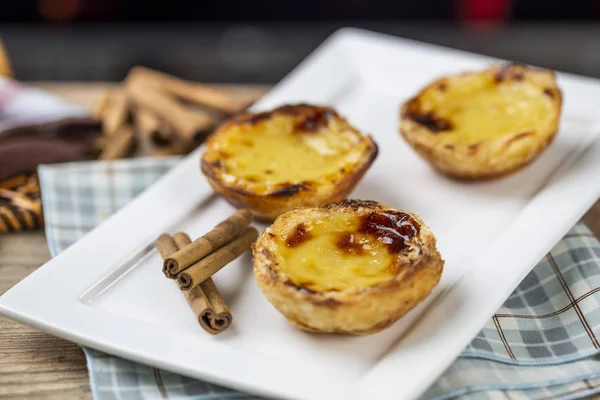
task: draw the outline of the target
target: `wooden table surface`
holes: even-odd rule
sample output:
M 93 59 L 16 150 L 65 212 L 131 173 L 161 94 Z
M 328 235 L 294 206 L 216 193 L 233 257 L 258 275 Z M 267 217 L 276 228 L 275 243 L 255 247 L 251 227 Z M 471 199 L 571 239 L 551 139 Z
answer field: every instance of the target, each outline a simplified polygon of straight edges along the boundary
M 55 337 L 19 323 L 0 317 L 0 399 L 33 399 L 37 398 L 66 400 L 73 399 L 90 399 L 91 395 L 84 354 L 76 344 Z M 31 273 L 50 258 L 43 232 L 35 232 L 0 235 L 0 295 Z M 34 84 L 67 99 L 89 107 L 102 91 L 112 88 L 115 84 L 61 83 L 36 83 Z M 232 85 L 227 87 L 232 93 L 249 98 L 257 98 L 267 89 L 263 86 L 238 86 Z M 594 206 L 583 219 L 594 232 L 600 238 L 600 200 Z

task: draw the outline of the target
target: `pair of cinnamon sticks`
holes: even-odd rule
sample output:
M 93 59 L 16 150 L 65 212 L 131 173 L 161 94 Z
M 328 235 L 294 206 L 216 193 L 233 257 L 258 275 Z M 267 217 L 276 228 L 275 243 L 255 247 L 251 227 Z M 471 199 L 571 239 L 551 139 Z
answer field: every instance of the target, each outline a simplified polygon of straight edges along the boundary
M 254 228 L 249 226 L 252 221 L 252 215 L 249 210 L 243 209 L 238 211 L 220 223 L 211 231 L 192 242 L 186 233 L 177 233 L 172 237 L 168 234 L 161 234 L 154 244 L 163 258 L 163 274 L 170 279 L 175 279 L 202 327 L 211 334 L 217 334 L 227 329 L 232 324 L 232 315 L 222 298 L 211 276 L 244 253 L 258 237 L 258 231 Z
M 246 101 L 238 100 L 224 92 L 203 84 L 184 80 L 158 71 L 143 67 L 133 67 L 124 80 L 122 87 L 113 92 L 105 94 L 97 101 L 92 113 L 103 122 L 103 138 L 98 142 L 101 149 L 100 159 L 115 159 L 127 156 L 137 147 L 142 147 L 145 153 L 157 156 L 166 155 L 185 154 L 202 141 L 222 119 L 241 111 L 250 104 Z

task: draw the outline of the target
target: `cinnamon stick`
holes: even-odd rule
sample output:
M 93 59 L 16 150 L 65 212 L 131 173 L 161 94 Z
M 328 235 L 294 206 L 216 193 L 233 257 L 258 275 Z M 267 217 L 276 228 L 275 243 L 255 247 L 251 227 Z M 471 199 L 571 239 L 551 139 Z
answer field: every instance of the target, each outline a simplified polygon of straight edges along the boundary
M 201 313 L 211 312 L 213 311 L 207 297 L 199 286 L 195 288 L 190 296 L 186 296 L 186 299 L 192 310 L 198 319 L 199 323 L 204 327 L 206 320 L 201 318 Z M 177 251 L 179 247 L 173 237 L 165 233 L 159 236 L 159 237 L 155 242 L 155 246 L 163 259 Z
M 104 110 L 102 119 L 103 123 L 103 130 L 105 135 L 109 136 L 114 134 L 127 122 L 128 110 L 127 97 L 125 93 L 121 91 L 116 91 L 111 97 L 107 106 L 106 110 Z
M 187 154 L 186 147 L 179 142 L 174 142 L 176 143 L 171 143 L 161 147 L 157 148 L 150 152 L 150 156 L 155 157 L 162 157 Z
M 194 143 L 203 140 L 213 127 L 215 123 L 209 113 L 198 111 L 192 111 L 163 93 L 158 89 L 149 85 L 144 85 L 139 82 L 134 81 L 127 84 L 127 92 L 130 99 L 139 107 L 144 107 L 162 119 L 168 122 L 173 128 L 175 133 L 186 143 Z
M 106 91 L 101 94 L 99 98 L 94 104 L 91 111 L 91 115 L 98 119 L 103 119 L 110 103 L 110 98 L 109 92 Z
M 222 91 L 203 84 L 187 81 L 158 71 L 143 67 L 134 67 L 131 71 L 127 79 L 136 80 L 146 85 L 151 85 L 158 86 L 165 91 L 186 101 L 211 108 L 227 114 L 232 114 L 240 112 L 249 105 L 248 102 L 243 102 L 236 99 Z
M 208 332 L 212 334 L 217 334 L 227 329 L 232 324 L 232 317 L 231 313 L 221 297 L 211 278 L 209 284 L 198 286 L 188 291 L 184 292 L 185 297 L 189 305 L 201 326 Z M 163 259 L 167 257 L 179 248 L 183 247 L 192 241 L 187 234 L 177 233 L 174 238 L 167 234 L 162 234 L 155 242 L 156 247 Z M 210 295 L 204 292 L 206 288 Z
M 242 233 L 247 226 L 252 222 L 252 213 L 247 209 L 242 209 L 237 211 L 229 217 L 215 226 L 211 231 L 197 239 L 189 245 L 183 248 L 164 260 L 163 271 L 168 278 L 175 278 L 178 273 L 209 254 L 218 249 Z
M 94 151 L 97 156 L 101 153 L 102 153 L 108 142 L 108 137 L 103 135 L 101 135 L 94 139 L 94 147 L 93 151 Z
M 100 160 L 112 160 L 122 158 L 128 155 L 132 150 L 135 145 L 135 135 L 133 131 L 130 127 L 122 127 L 120 130 L 107 138 L 102 151 L 99 157 Z
M 155 247 L 163 259 L 169 256 L 178 250 L 178 248 L 173 238 L 167 233 L 163 233 L 156 239 L 154 243 Z
M 215 334 L 227 329 L 232 324 L 232 315 L 229 309 L 223 300 L 212 278 L 208 278 L 198 286 L 183 293 L 197 316 L 199 321 L 208 332 Z M 190 244 L 191 240 L 187 234 L 179 232 L 174 235 L 174 240 L 178 248 L 180 249 Z M 202 306 L 205 297 L 211 307 L 205 309 Z
M 253 227 L 249 227 L 237 238 L 192 265 L 177 275 L 177 282 L 181 290 L 189 290 L 203 282 L 213 275 L 229 263 L 237 258 L 246 251 L 257 238 L 258 234 L 257 230 Z
M 168 125 L 164 124 L 156 114 L 144 107 L 139 106 L 134 109 L 134 119 L 137 132 L 148 142 L 150 142 L 155 145 L 163 145 L 167 144 L 171 141 L 170 134 L 168 130 Z

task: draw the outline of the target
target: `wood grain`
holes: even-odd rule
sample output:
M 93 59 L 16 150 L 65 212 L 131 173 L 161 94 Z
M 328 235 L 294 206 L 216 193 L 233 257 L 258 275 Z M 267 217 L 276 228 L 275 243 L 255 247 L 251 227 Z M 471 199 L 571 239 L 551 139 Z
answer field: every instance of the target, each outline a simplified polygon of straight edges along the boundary
M 75 344 L 5 318 L 0 316 L 0 399 L 90 399 L 91 397 L 85 358 L 81 348 Z M 50 256 L 44 234 L 39 232 L 14 233 L 0 236 L 0 295 L 5 292 L 48 260 Z
M 87 370 L 84 355 L 79 346 L 0 316 L 0 399 L 54 399 L 67 400 L 91 399 Z M 45 237 L 42 231 L 0 235 L 0 294 L 5 292 L 40 266 L 50 259 Z M 91 108 L 97 98 L 107 90 L 116 87 L 116 84 L 80 83 L 38 83 L 37 86 L 84 106 Z M 266 91 L 266 86 L 230 86 L 223 86 L 236 95 L 255 99 Z M 594 206 L 583 219 L 597 237 L 600 237 L 600 200 Z

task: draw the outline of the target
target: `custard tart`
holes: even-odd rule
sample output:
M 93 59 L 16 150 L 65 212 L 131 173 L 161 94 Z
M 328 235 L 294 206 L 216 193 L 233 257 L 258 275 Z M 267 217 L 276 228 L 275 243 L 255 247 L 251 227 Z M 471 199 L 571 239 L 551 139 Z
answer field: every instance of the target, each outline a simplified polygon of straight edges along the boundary
M 253 265 L 258 284 L 268 301 L 293 325 L 306 331 L 362 335 L 371 334 L 387 328 L 425 299 L 440 280 L 444 263 L 436 247 L 436 238 L 419 216 L 409 212 L 395 209 L 373 201 L 354 200 L 343 201 L 313 208 L 299 208 L 281 215 L 264 232 L 253 246 Z
M 372 138 L 359 132 L 332 108 L 300 104 L 283 106 L 266 112 L 240 114 L 227 121 L 208 138 L 205 150 L 201 158 L 201 169 L 213 189 L 236 207 L 248 208 L 258 220 L 271 222 L 279 215 L 294 208 L 302 206 L 309 207 L 337 201 L 345 198 L 360 180 L 377 157 L 378 147 Z
M 511 64 L 507 65 L 494 65 L 484 70 L 469 72 L 441 78 L 432 83 L 402 105 L 399 129 L 402 136 L 422 157 L 442 172 L 455 178 L 476 180 L 503 176 L 520 169 L 534 160 L 551 144 L 557 131 L 562 109 L 562 95 L 553 72 L 545 69 L 534 69 L 522 65 Z

